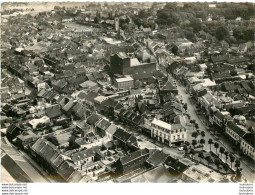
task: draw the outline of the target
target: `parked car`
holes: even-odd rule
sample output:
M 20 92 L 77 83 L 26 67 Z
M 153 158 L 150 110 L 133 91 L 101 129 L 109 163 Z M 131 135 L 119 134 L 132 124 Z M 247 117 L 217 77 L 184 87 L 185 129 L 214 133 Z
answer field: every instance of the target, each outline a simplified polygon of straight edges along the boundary
M 184 147 L 179 147 L 178 149 L 179 151 L 183 151 L 184 149 Z

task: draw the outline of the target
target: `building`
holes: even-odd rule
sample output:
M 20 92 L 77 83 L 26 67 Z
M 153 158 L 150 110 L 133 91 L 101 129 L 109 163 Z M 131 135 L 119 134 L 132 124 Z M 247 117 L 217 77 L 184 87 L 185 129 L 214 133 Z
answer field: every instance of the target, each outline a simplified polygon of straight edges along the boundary
M 150 78 L 153 73 L 154 70 L 156 70 L 156 62 L 154 61 L 144 62 L 140 62 L 137 58 L 133 58 L 129 57 L 126 53 L 122 52 L 120 52 L 116 54 L 111 56 L 110 61 L 110 68 L 111 72 L 115 74 L 128 75 L 132 75 L 146 73 Z
M 126 90 L 132 88 L 134 88 L 134 79 L 128 75 L 124 76 L 126 77 L 120 78 L 116 78 L 114 81 L 114 83 L 117 89 L 119 90 L 121 89 Z
M 163 121 L 159 120 L 155 118 L 152 122 L 151 125 L 151 137 L 155 138 L 163 143 L 167 143 L 170 147 L 173 144 L 175 144 L 186 141 L 187 137 L 187 132 L 185 127 L 184 127 L 180 124 L 169 124 Z
M 138 150 L 122 157 L 116 162 L 116 168 L 117 166 L 116 172 L 120 174 L 127 174 L 139 169 L 143 168 L 147 159 L 149 156 L 149 150 L 145 148 L 146 149 Z
M 242 140 L 242 137 L 248 132 L 247 129 L 243 128 L 242 128 L 234 123 L 235 122 L 230 121 L 228 123 L 227 121 L 226 130 L 226 134 L 232 142 L 233 141 L 236 145 L 240 145 Z
M 253 133 L 248 133 L 246 134 L 245 134 L 241 140 L 241 145 L 240 147 L 243 152 L 248 156 L 251 157 L 255 162 L 255 134 Z

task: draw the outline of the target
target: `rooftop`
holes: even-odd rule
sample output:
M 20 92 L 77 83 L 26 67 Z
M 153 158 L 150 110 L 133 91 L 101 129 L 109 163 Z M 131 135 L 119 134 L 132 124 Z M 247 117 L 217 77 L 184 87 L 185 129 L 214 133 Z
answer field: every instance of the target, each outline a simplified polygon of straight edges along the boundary
M 165 122 L 155 118 L 154 119 L 152 122 L 152 124 L 165 128 L 171 130 L 172 126 L 169 124 Z

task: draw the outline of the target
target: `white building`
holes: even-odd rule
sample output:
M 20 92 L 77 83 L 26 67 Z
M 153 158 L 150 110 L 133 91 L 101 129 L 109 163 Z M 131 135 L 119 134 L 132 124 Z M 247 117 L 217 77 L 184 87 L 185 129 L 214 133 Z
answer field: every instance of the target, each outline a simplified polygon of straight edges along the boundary
M 155 118 L 152 122 L 151 125 L 151 137 L 155 138 L 163 143 L 168 143 L 170 147 L 173 143 L 183 142 L 186 141 L 187 137 L 187 133 L 186 128 L 181 125 L 182 124 L 169 124 L 163 121 L 159 120 Z
M 250 157 L 255 161 L 255 134 L 253 133 L 248 133 L 246 134 L 245 134 L 241 140 L 241 143 L 240 148 L 243 152 L 245 154 Z
M 134 79 L 128 75 L 127 75 L 123 78 L 119 78 L 115 79 L 114 83 L 117 89 L 121 89 L 126 90 L 132 88 L 134 88 Z

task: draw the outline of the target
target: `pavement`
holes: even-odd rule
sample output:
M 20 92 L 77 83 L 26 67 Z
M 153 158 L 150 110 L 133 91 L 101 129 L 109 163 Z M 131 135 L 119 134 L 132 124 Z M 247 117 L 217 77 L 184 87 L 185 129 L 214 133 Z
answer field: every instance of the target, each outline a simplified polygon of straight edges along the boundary
M 233 153 L 235 157 L 239 159 L 241 163 L 242 173 L 245 178 L 250 182 L 254 182 L 255 180 L 255 175 L 252 170 L 254 168 L 250 166 L 250 162 L 246 162 L 243 158 L 241 160 L 239 155 L 234 151 L 233 151 L 232 147 L 224 142 L 224 138 L 219 137 L 219 140 L 216 141 L 214 136 L 212 136 L 208 130 L 208 128 L 203 120 L 201 120 L 201 117 L 197 115 L 196 108 L 196 106 L 191 103 L 190 99 L 190 95 L 186 93 L 186 88 L 183 86 L 177 81 L 172 77 L 169 75 L 170 78 L 176 81 L 179 95 L 181 95 L 183 102 L 187 104 L 187 109 L 190 116 L 190 120 L 195 120 L 196 122 L 199 126 L 199 130 L 205 132 L 205 138 L 204 136 L 205 141 L 204 150 L 208 150 L 210 149 L 210 145 L 208 144 L 208 140 L 211 139 L 217 142 L 218 142 L 220 147 L 224 147 L 229 153 Z M 187 138 L 189 142 L 195 138 L 191 137 L 192 129 L 188 129 L 188 134 Z M 202 138 L 203 137 L 199 136 L 198 135 L 197 140 Z M 211 146 L 212 150 L 215 150 L 213 145 Z

